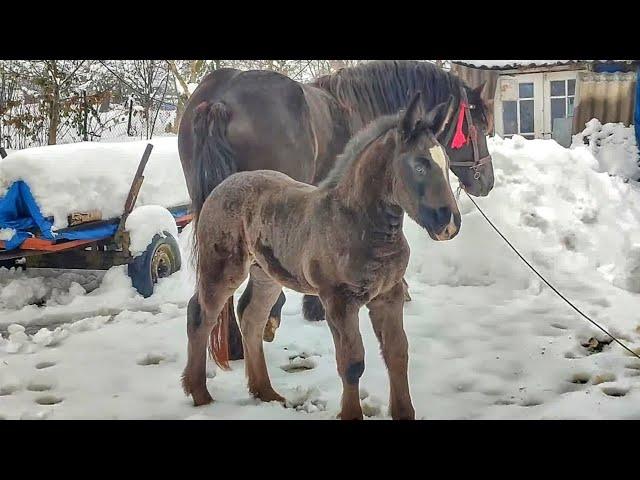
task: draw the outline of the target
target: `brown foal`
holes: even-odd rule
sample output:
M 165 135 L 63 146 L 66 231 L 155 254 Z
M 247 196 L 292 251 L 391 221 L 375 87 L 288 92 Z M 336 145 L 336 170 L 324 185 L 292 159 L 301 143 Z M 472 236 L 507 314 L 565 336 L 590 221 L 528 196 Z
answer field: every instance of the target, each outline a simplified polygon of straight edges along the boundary
M 270 310 L 284 287 L 306 294 L 318 295 L 327 313 L 327 319 L 335 344 L 337 367 L 343 386 L 341 419 L 362 419 L 358 382 L 364 371 L 364 348 L 359 329 L 358 312 L 366 304 L 388 370 L 390 382 L 390 413 L 393 419 L 413 419 L 415 415 L 408 386 L 408 343 L 403 327 L 404 275 L 409 259 L 409 247 L 402 231 L 404 211 L 426 230 L 433 240 L 452 239 L 460 229 L 460 216 L 449 181 L 449 159 L 433 133 L 438 131 L 446 115 L 447 104 L 443 103 L 425 115 L 417 93 L 405 112 L 378 118 L 351 139 L 327 179 L 317 187 L 296 181 L 277 171 L 259 170 L 233 174 L 216 187 L 206 200 L 198 218 L 196 234 L 197 290 L 188 307 L 188 362 L 183 374 L 183 386 L 186 394 L 192 396 L 195 406 L 213 401 L 206 387 L 205 369 L 207 341 L 213 329 L 221 341 L 212 343 L 213 356 L 221 367 L 229 367 L 224 337 L 229 317 L 226 307 L 228 300 L 249 274 L 252 286 L 249 300 L 238 309 L 249 392 L 264 401 L 285 400 L 272 388 L 265 361 L 262 341 Z

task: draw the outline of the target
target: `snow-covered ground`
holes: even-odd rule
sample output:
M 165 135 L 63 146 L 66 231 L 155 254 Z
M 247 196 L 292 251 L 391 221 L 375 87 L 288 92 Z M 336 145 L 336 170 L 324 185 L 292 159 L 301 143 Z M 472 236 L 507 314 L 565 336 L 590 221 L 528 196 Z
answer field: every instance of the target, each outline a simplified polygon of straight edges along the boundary
M 263 404 L 251 398 L 246 389 L 242 362 L 232 362 L 232 372 L 220 372 L 211 364 L 208 385 L 216 403 L 195 409 L 180 388 L 180 375 L 186 361 L 186 305 L 193 288 L 193 273 L 188 259 L 190 227 L 180 235 L 184 269 L 159 283 L 155 294 L 146 300 L 136 294 L 122 266 L 108 271 L 98 289 L 96 275 L 73 272 L 49 277 L 27 277 L 23 272 L 0 270 L 0 379 L 0 418 L 100 419 L 125 418 L 172 419 L 332 419 L 339 411 L 341 384 L 335 369 L 333 342 L 326 323 L 308 323 L 301 317 L 301 295 L 288 290 L 283 319 L 274 342 L 264 344 L 273 386 L 288 399 L 287 409 L 276 403 Z M 410 386 L 418 418 L 437 419 L 522 418 L 526 419 L 587 418 L 640 419 L 640 362 L 585 322 L 547 288 L 513 254 L 463 195 L 460 199 L 462 231 L 453 241 L 435 243 L 408 218 L 404 229 L 413 251 L 407 275 L 413 301 L 405 305 L 405 323 L 410 345 Z M 640 187 L 603 171 L 587 145 L 566 150 L 550 140 L 527 141 L 519 137 L 490 141 L 497 183 L 490 196 L 476 201 L 532 263 L 582 309 L 636 350 L 640 351 Z M 370 419 L 387 419 L 388 379 L 365 309 L 361 310 L 361 327 L 366 349 L 366 369 L 361 382 L 363 410 Z

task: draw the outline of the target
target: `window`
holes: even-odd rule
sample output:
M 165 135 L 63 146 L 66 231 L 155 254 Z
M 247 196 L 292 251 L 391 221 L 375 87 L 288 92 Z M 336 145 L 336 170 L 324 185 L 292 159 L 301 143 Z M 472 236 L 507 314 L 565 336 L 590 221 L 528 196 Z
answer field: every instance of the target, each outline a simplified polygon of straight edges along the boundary
M 553 129 L 554 120 L 558 118 L 563 118 L 572 117 L 574 108 L 576 80 L 574 79 L 569 79 L 565 80 L 554 80 L 550 81 L 551 128 Z
M 503 101 L 503 131 L 505 135 L 512 135 L 518 133 L 517 106 L 517 101 Z
M 521 135 L 525 138 L 530 139 L 534 139 L 534 119 L 535 115 L 534 108 L 534 82 L 518 83 L 518 100 L 507 101 L 503 101 L 503 132 L 505 136 L 511 136 L 515 134 Z

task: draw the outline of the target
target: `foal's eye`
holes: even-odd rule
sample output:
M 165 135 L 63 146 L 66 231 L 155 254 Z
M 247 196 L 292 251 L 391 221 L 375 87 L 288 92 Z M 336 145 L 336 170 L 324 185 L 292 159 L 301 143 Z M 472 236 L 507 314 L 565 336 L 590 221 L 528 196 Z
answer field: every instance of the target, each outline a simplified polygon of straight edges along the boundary
M 425 158 L 419 158 L 414 167 L 415 172 L 419 175 L 426 175 L 428 167 L 428 160 Z

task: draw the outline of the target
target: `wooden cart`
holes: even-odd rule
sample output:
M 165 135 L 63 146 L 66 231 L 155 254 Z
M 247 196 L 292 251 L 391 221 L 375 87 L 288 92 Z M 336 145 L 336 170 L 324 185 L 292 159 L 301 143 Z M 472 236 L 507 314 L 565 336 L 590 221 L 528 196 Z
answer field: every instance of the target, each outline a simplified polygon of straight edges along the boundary
M 181 255 L 176 239 L 166 231 L 151 238 L 144 253 L 134 257 L 129 250 L 129 235 L 125 228 L 126 220 L 133 210 L 144 178 L 143 173 L 154 145 L 148 144 L 140 162 L 129 191 L 121 217 L 105 220 L 91 220 L 91 215 L 76 215 L 76 224 L 56 232 L 62 233 L 106 225 L 118 225 L 113 235 L 87 240 L 49 240 L 36 236 L 27 239 L 21 244 L 19 249 L 5 250 L 3 241 L 0 241 L 0 265 L 5 267 L 75 269 L 107 270 L 116 265 L 128 264 L 128 273 L 132 280 L 133 285 L 140 294 L 148 298 L 153 292 L 153 287 L 159 278 L 168 276 L 181 269 Z M 192 220 L 192 215 L 189 211 L 189 205 L 180 205 L 167 209 L 174 218 L 179 232 Z M 6 152 L 0 148 L 0 155 L 4 158 Z

